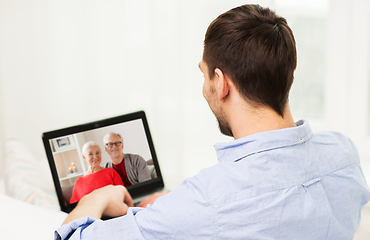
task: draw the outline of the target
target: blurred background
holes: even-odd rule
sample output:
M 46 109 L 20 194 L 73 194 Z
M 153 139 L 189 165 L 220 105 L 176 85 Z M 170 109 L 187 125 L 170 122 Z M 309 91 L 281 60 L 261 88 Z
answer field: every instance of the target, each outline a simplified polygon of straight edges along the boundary
M 4 144 L 9 138 L 21 140 L 38 159 L 48 165 L 41 138 L 43 132 L 141 110 L 146 111 L 154 143 L 167 187 L 172 190 L 186 178 L 197 174 L 199 170 L 217 163 L 213 144 L 233 140 L 220 134 L 214 117 L 202 95 L 203 75 L 198 67 L 202 54 L 204 34 L 211 21 L 222 13 L 234 7 L 248 3 L 257 3 L 265 7 L 269 7 L 287 19 L 295 35 L 298 51 L 298 65 L 290 98 L 291 109 L 295 120 L 307 119 L 314 131 L 333 130 L 346 134 L 354 141 L 360 153 L 364 172 L 370 183 L 370 122 L 369 29 L 369 0 L 282 0 L 246 1 L 233 0 L 223 1 L 199 0 L 65 0 L 61 1 L 35 0 L 0 0 L 0 155 L 4 155 Z M 3 163 L 0 157 L 0 169 Z

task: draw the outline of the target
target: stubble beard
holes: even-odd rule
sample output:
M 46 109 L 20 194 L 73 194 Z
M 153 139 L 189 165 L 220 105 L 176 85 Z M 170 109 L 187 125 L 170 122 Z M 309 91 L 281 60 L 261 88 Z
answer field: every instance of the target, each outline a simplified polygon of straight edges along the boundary
M 222 117 L 215 115 L 218 122 L 218 126 L 221 133 L 227 136 L 233 137 L 233 134 L 231 129 L 227 121 L 225 120 L 223 116 Z
M 217 107 L 214 109 L 213 110 L 211 106 L 210 107 L 217 120 L 219 129 L 221 133 L 227 136 L 233 137 L 233 134 L 230 126 L 227 120 L 226 119 L 225 114 L 222 108 L 221 107 L 217 108 Z M 215 110 L 218 109 L 218 111 Z
M 119 164 L 122 159 L 120 152 L 114 154 L 112 154 L 111 157 L 112 162 L 116 165 Z
M 214 104 L 211 104 L 214 106 L 216 105 L 214 100 L 210 100 L 206 98 L 207 101 L 211 110 L 215 116 L 218 122 L 218 126 L 221 133 L 227 136 L 233 137 L 233 134 L 229 124 L 226 119 L 223 111 L 222 108 L 219 108 L 219 114 L 217 113 L 216 112 L 214 108 L 213 108 L 210 103 L 213 101 Z M 216 93 L 216 91 L 212 86 L 209 91 L 210 91 L 211 95 L 215 95 Z

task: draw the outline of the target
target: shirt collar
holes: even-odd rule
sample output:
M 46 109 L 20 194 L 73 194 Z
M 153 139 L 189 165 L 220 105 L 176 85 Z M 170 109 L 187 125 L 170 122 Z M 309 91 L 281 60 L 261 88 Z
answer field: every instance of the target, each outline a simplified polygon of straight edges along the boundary
M 312 132 L 308 122 L 304 120 L 299 120 L 301 121 L 296 122 L 297 127 L 287 128 L 253 134 L 227 143 L 219 143 L 215 145 L 217 155 L 219 162 L 227 162 L 238 161 L 244 158 L 254 154 L 266 151 L 273 149 L 285 147 L 303 143 L 312 137 Z

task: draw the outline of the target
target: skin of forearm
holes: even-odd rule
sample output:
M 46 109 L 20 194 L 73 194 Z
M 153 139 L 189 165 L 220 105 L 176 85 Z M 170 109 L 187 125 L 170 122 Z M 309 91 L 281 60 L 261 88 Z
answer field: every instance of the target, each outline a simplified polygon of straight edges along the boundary
M 62 225 L 66 224 L 73 221 L 83 217 L 88 217 L 86 216 L 97 218 L 97 219 L 101 218 L 105 207 L 102 203 L 103 202 L 96 201 L 93 199 L 88 199 L 88 200 L 84 197 L 83 196 L 78 204 L 74 210 L 69 214 L 65 220 Z
M 104 216 L 113 217 L 117 217 L 122 216 L 126 214 L 129 207 L 133 207 L 132 199 L 126 188 L 121 185 L 112 186 L 114 185 L 108 185 L 92 192 L 82 197 L 74 210 L 68 215 L 63 224 L 66 224 L 80 218 L 90 216 L 98 219 Z

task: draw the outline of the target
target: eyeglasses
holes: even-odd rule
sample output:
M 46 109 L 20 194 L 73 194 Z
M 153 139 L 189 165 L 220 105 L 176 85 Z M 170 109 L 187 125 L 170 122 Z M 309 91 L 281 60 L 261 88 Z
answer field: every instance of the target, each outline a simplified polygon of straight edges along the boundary
M 121 141 L 118 141 L 113 143 L 111 142 L 105 144 L 108 148 L 112 148 L 114 144 L 116 147 L 120 147 L 122 143 Z

